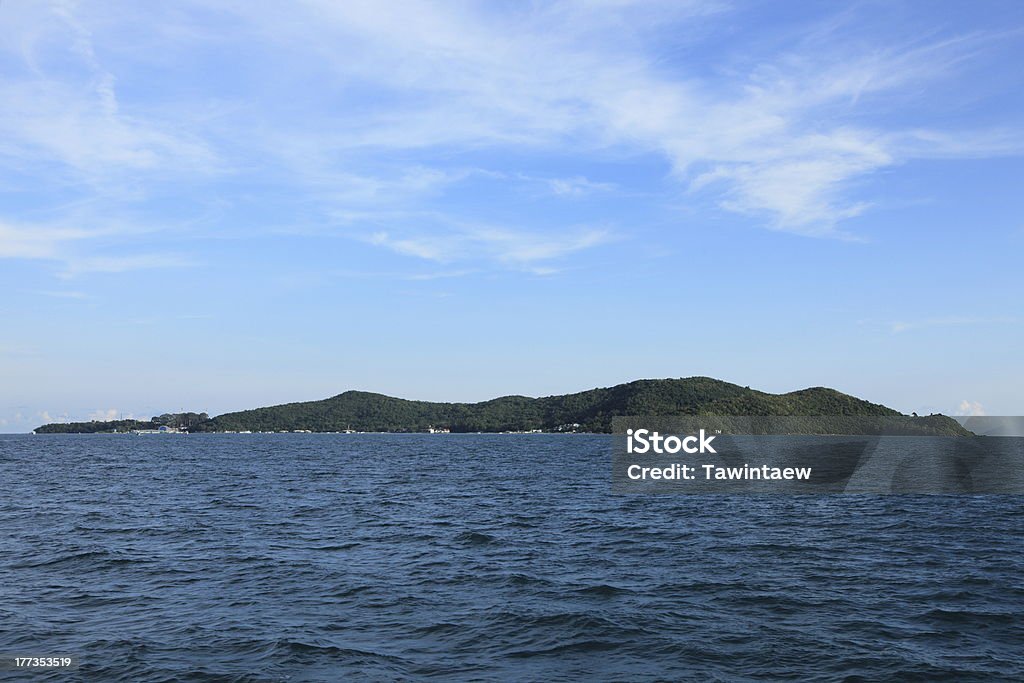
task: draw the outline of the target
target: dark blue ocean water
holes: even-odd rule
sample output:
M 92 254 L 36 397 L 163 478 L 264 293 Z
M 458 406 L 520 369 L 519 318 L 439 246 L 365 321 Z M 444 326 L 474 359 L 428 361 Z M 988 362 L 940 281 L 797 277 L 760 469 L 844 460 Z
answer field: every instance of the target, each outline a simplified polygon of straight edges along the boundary
M 75 654 L 82 661 L 76 672 L 0 672 L 11 680 L 170 681 L 516 680 L 1024 680 L 1024 498 L 1006 496 L 624 496 L 609 491 L 609 437 L 586 435 L 254 435 L 70 436 L 0 436 L 0 654 Z

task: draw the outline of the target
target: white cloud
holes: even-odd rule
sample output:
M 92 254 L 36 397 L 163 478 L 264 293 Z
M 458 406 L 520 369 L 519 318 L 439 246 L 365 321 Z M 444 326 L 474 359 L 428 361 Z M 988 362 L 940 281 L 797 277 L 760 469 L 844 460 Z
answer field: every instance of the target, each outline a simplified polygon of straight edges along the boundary
M 155 253 L 133 254 L 113 256 L 92 256 L 72 259 L 68 260 L 66 269 L 61 273 L 61 277 L 71 278 L 85 274 L 96 273 L 122 273 L 132 271 L 165 268 L 176 268 L 193 266 L 198 264 L 192 258 L 182 254 L 168 252 L 166 253 Z
M 536 273 L 553 272 L 551 266 L 539 267 L 536 263 L 556 260 L 580 251 L 605 244 L 614 239 L 610 231 L 603 229 L 583 229 L 558 235 L 536 233 L 489 226 L 464 226 L 438 234 L 396 237 L 384 231 L 373 234 L 368 241 L 373 244 L 385 247 L 401 254 L 439 262 L 451 262 L 464 260 L 491 261 L 515 268 L 529 270 Z
M 956 414 L 962 416 L 982 416 L 986 415 L 985 409 L 980 402 L 964 400 L 959 405 Z
M 115 408 L 96 410 L 90 413 L 88 419 L 98 421 L 109 421 L 117 419 L 119 414 L 118 410 Z
M 401 275 L 402 279 L 413 281 L 431 281 L 435 280 L 459 278 L 474 274 L 477 270 L 467 269 L 457 270 L 438 271 L 422 273 L 407 274 Z
M 285 139 L 281 141 L 282 148 L 290 151 L 281 158 L 289 169 L 293 169 L 305 188 L 319 199 L 340 207 L 379 206 L 384 203 L 391 207 L 408 200 L 434 195 L 475 174 L 485 173 L 477 169 L 437 169 L 419 165 L 398 165 L 389 169 L 388 174 L 357 173 L 346 170 L 338 170 L 330 160 L 318 159 L 316 152 L 295 154 L 294 141 Z
M 373 234 L 368 241 L 374 245 L 386 247 L 400 254 L 436 261 L 449 261 L 457 258 L 456 250 L 460 245 L 450 240 L 445 243 L 440 240 L 427 238 L 396 238 L 384 231 Z
M 561 196 L 579 197 L 599 192 L 606 192 L 613 189 L 615 185 L 608 183 L 596 182 L 581 176 L 564 178 L 552 178 L 545 181 L 547 185 L 554 194 Z
M 376 3 L 309 1 L 300 9 L 228 5 L 259 37 L 291 54 L 316 55 L 332 73 L 339 89 L 368 82 L 387 94 L 388 108 L 332 116 L 329 133 L 290 131 L 306 147 L 324 150 L 414 150 L 435 147 L 524 146 L 577 152 L 619 146 L 659 153 L 669 160 L 679 180 L 692 189 L 719 192 L 723 208 L 763 217 L 769 227 L 810 235 L 837 235 L 836 225 L 867 210 L 870 203 L 849 198 L 850 185 L 870 174 L 913 158 L 1021 153 L 1020 131 L 998 136 L 933 131 L 919 127 L 891 130 L 852 123 L 882 95 L 898 95 L 947 75 L 984 46 L 986 36 L 970 35 L 923 44 L 858 46 L 845 45 L 835 26 L 726 78 L 699 76 L 684 70 L 671 73 L 647 53 L 638 35 L 721 10 L 721 3 L 689 3 L 673 12 L 670 4 L 577 3 L 510 12 L 485 5 L 411 2 L 385 12 Z M 587 189 L 586 184 L 555 180 L 551 189 L 570 196 Z M 422 244 L 405 246 L 423 253 Z
M 501 261 L 514 264 L 528 264 L 560 258 L 573 253 L 608 243 L 612 238 L 611 232 L 603 229 L 586 229 L 565 235 L 538 235 L 498 228 L 480 228 L 469 234 L 470 241 L 483 247 L 495 257 Z
M 7 38 L 0 46 L 22 59 L 23 70 L 6 70 L 0 89 L 0 156 L 24 168 L 38 168 L 52 183 L 68 170 L 73 174 L 65 182 L 104 183 L 114 179 L 122 182 L 132 173 L 147 170 L 165 173 L 171 169 L 185 169 L 191 172 L 206 172 L 215 166 L 215 156 L 199 136 L 163 119 L 153 111 L 122 107 L 117 94 L 117 78 L 100 64 L 95 52 L 93 33 L 78 17 L 82 9 L 69 2 L 5 4 L 3 8 Z
M 89 295 L 84 292 L 73 290 L 36 290 L 31 293 L 43 296 L 54 298 L 81 300 L 88 299 Z
M 196 264 L 192 259 L 183 255 L 169 252 L 94 256 L 83 253 L 79 245 L 103 238 L 121 237 L 139 232 L 115 223 L 96 228 L 68 227 L 43 224 L 14 224 L 0 220 L 0 258 L 40 259 L 62 263 L 64 267 L 60 274 L 61 278 L 70 278 L 89 273 L 118 273 L 146 269 L 190 266 Z M 37 293 L 53 297 L 82 299 L 87 297 L 83 292 L 42 290 Z
M 142 170 L 166 171 L 181 166 L 194 170 L 209 169 L 213 163 L 210 154 L 199 141 L 159 129 L 151 123 L 108 111 L 100 98 L 60 84 L 7 84 L 0 87 L 0 96 L 6 104 L 0 117 L 0 131 L 7 143 L 0 145 L 0 153 L 23 165 L 57 162 L 93 182 L 99 182 L 114 174 Z
M 884 45 L 850 39 L 839 21 L 827 21 L 779 49 L 738 43 L 737 49 L 699 42 L 731 8 L 719 1 L 645 2 L 582 0 L 564 3 L 389 3 L 317 0 L 288 4 L 216 0 L 180 4 L 174 10 L 65 3 L 4 4 L 6 27 L 0 49 L 15 67 L 0 86 L 0 155 L 24 186 L 45 183 L 73 187 L 92 198 L 137 191 L 139 198 L 217 172 L 237 181 L 219 200 L 257 203 L 263 187 L 277 188 L 309 214 L 300 222 L 314 233 L 346 221 L 358 237 L 401 254 L 442 262 L 477 258 L 517 267 L 555 260 L 608 241 L 601 231 L 539 235 L 539 228 L 450 228 L 451 223 L 477 221 L 486 208 L 447 207 L 437 230 L 388 223 L 397 212 L 427 212 L 425 202 L 478 177 L 529 178 L 559 197 L 578 198 L 614 188 L 569 170 L 555 179 L 522 173 L 515 156 L 535 154 L 564 163 L 606 157 L 660 159 L 681 187 L 769 228 L 813 236 L 845 236 L 842 223 L 871 209 L 871 198 L 856 190 L 871 175 L 911 160 L 1022 153 L 1024 140 L 1018 125 L 983 131 L 936 130 L 919 121 L 914 96 L 954 72 L 993 41 L 983 34 Z M 163 254 L 112 256 L 67 248 L 89 236 L 87 231 L 57 227 L 29 229 L 0 222 L 0 257 L 68 260 L 65 275 L 187 265 L 187 257 Z M 223 78 L 194 80 L 197 56 L 220 55 Z M 184 83 L 166 84 L 169 95 L 154 94 L 151 79 L 180 60 Z M 695 46 L 713 53 L 689 60 L 684 51 Z M 890 111 L 900 112 L 899 124 L 884 121 Z M 459 154 L 473 158 L 464 169 Z
M 0 258 L 47 259 L 58 258 L 61 246 L 68 242 L 90 238 L 95 236 L 94 232 L 82 229 L 42 225 L 21 225 L 0 221 Z

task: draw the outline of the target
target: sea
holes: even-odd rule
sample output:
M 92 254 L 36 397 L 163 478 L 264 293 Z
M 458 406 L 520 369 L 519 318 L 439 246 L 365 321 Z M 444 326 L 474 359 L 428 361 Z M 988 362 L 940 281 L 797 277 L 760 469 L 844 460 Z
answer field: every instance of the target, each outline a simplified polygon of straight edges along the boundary
M 613 493 L 610 477 L 611 436 L 579 434 L 463 435 L 459 434 L 171 434 L 165 435 L 3 435 L 0 445 L 0 656 L 71 657 L 73 668 L 0 671 L 0 680 L 25 681 L 765 681 L 917 681 L 1024 680 L 1024 497 L 1009 495 L 645 495 Z

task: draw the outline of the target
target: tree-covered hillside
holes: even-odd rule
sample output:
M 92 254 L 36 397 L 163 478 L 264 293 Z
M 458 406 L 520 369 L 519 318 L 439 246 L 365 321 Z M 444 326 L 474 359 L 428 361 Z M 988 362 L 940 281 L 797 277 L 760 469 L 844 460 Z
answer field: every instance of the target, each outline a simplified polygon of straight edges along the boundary
M 609 432 L 614 416 L 735 415 L 771 416 L 806 415 L 898 416 L 898 411 L 826 388 L 816 387 L 784 394 L 771 394 L 705 377 L 680 379 L 640 380 L 608 388 L 600 388 L 572 394 L 536 398 L 508 396 L 478 403 L 438 403 L 406 400 L 373 393 L 350 391 L 325 400 L 289 404 L 225 414 L 198 425 L 191 431 L 290 431 L 294 430 L 329 431 L 424 431 L 431 427 L 449 429 L 454 432 L 486 432 L 544 430 Z M 956 422 L 940 417 L 935 428 L 963 434 Z
M 210 419 L 204 414 L 163 415 L 148 421 L 93 422 L 43 425 L 36 433 L 88 433 L 149 429 L 165 424 L 197 432 L 256 431 L 329 431 L 418 432 L 433 428 L 455 432 L 550 431 L 611 432 L 612 418 L 619 416 L 900 416 L 897 411 L 820 386 L 782 394 L 772 394 L 705 377 L 676 379 L 644 380 L 571 394 L 542 397 L 506 396 L 478 403 L 439 403 L 407 400 L 374 393 L 351 391 L 323 400 L 281 405 L 230 413 Z M 969 434 L 953 420 L 940 415 L 917 419 L 924 432 L 943 434 Z

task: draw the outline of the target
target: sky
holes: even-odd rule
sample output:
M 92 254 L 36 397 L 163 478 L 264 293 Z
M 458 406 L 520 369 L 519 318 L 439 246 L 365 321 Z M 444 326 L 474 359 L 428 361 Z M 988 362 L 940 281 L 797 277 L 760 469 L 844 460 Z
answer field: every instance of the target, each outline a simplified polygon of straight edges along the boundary
M 45 2 L 3 0 L 0 9 L 0 431 L 23 432 L 49 421 L 155 415 L 184 410 L 222 412 L 364 390 L 424 400 L 475 401 L 508 394 L 551 395 L 644 378 L 710 376 L 776 393 L 824 385 L 908 412 L 1024 415 L 1024 268 L 1024 4 L 1017 2 L 777 2 L 578 0 L 566 2 L 405 2 L 261 1 Z

